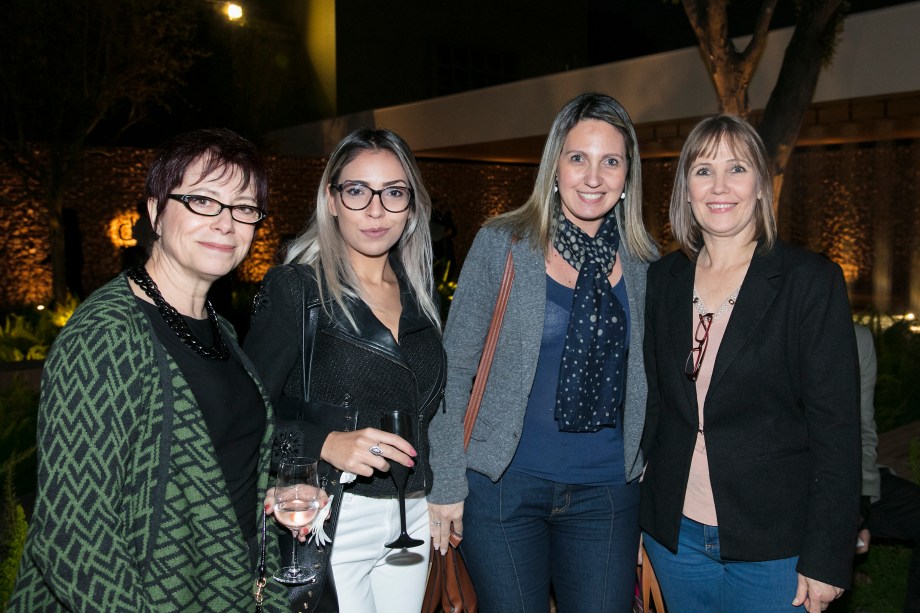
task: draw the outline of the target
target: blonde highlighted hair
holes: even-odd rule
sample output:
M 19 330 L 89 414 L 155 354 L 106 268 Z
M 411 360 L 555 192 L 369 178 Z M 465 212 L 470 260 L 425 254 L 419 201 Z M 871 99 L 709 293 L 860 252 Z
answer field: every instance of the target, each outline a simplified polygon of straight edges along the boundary
M 399 160 L 414 195 L 409 208 L 409 217 L 402 234 L 394 249 L 404 275 L 415 294 L 423 313 L 436 327 L 440 329 L 440 315 L 433 298 L 432 250 L 429 223 L 431 215 L 431 201 L 410 148 L 400 136 L 390 130 L 361 128 L 351 133 L 340 142 L 329 158 L 317 191 L 315 210 L 305 230 L 288 245 L 285 262 L 311 265 L 323 282 L 319 284 L 321 297 L 324 293 L 323 284 L 350 324 L 355 327 L 355 319 L 346 299 L 364 299 L 359 281 L 353 268 L 335 216 L 330 213 L 331 186 L 338 183 L 342 169 L 363 152 L 389 151 Z M 326 312 L 335 317 L 327 305 Z
M 689 183 L 690 168 L 700 156 L 712 157 L 723 141 L 731 151 L 732 155 L 749 163 L 757 179 L 757 189 L 761 196 L 757 201 L 754 211 L 755 231 L 755 240 L 762 241 L 761 250 L 768 250 L 773 247 L 777 234 L 776 222 L 773 208 L 774 198 L 772 178 L 764 145 L 756 131 L 748 122 L 734 115 L 720 114 L 703 119 L 693 128 L 683 145 L 678 164 L 670 202 L 669 214 L 672 234 L 682 250 L 692 261 L 696 260 L 703 245 L 702 231 L 693 214 L 690 202 Z
M 560 196 L 553 188 L 558 163 L 566 137 L 579 122 L 587 120 L 598 120 L 609 124 L 622 133 L 625 139 L 628 170 L 625 188 L 626 194 L 625 201 L 617 204 L 614 209 L 621 235 L 621 246 L 641 260 L 650 261 L 658 257 L 658 249 L 645 228 L 642 215 L 642 181 L 637 137 L 631 120 L 622 105 L 610 96 L 599 93 L 584 93 L 569 102 L 557 114 L 546 141 L 532 194 L 520 208 L 489 220 L 487 224 L 507 229 L 516 236 L 528 239 L 535 248 L 548 255 L 556 228 L 554 212 L 560 205 Z

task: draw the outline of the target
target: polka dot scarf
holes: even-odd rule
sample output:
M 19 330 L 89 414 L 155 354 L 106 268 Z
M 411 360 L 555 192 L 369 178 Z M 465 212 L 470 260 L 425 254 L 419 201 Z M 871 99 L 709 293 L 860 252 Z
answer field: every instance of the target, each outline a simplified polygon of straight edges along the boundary
M 614 295 L 608 278 L 614 266 L 620 241 L 614 213 L 608 214 L 594 238 L 590 237 L 565 217 L 560 208 L 557 214 L 558 223 L 553 245 L 562 257 L 579 272 L 574 291 L 573 304 L 566 336 L 558 384 L 554 415 L 561 432 L 594 432 L 605 426 L 615 427 L 617 409 L 622 404 L 626 362 L 626 312 Z

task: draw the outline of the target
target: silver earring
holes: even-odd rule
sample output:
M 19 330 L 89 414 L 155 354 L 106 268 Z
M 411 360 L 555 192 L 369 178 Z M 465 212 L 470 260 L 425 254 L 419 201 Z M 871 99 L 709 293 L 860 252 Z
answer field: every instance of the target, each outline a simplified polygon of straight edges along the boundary
M 623 200 L 625 200 L 626 195 L 626 191 L 625 188 L 621 195 L 620 199 Z
M 558 179 L 554 179 L 554 184 L 553 191 L 554 193 L 558 193 L 559 189 L 558 183 Z

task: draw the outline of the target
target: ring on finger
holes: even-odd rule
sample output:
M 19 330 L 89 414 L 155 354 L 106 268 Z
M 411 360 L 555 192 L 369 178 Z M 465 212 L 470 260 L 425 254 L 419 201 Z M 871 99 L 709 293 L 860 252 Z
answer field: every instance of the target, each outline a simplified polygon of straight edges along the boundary
M 436 520 L 435 522 L 434 520 L 434 525 L 440 527 L 442 522 L 438 520 Z
M 370 453 L 371 453 L 376 456 L 380 456 L 384 453 L 383 452 L 378 443 L 378 445 L 373 446 L 369 448 Z

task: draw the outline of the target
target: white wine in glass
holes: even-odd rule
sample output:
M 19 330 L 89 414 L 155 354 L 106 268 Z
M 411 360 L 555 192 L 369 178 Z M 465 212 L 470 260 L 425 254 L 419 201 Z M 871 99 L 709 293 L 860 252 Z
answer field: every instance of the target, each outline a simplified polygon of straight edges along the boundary
M 293 538 L 291 564 L 281 569 L 273 578 L 280 583 L 291 585 L 303 584 L 315 580 L 315 574 L 310 570 L 298 565 L 296 553 L 299 542 L 298 537 L 300 530 L 312 524 L 316 517 L 320 508 L 320 489 L 317 471 L 317 459 L 303 457 L 290 457 L 280 462 L 275 485 L 275 504 L 274 513 L 277 520 L 291 531 Z

